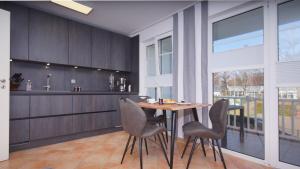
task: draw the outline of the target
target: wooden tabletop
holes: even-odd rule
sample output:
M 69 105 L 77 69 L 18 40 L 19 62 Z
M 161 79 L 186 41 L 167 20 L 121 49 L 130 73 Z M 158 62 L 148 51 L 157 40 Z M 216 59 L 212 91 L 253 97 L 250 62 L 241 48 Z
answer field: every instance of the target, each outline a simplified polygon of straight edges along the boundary
M 151 103 L 143 102 L 139 102 L 138 105 L 143 108 L 155 109 L 164 110 L 176 111 L 188 109 L 199 108 L 209 107 L 211 105 L 209 104 L 194 103 L 188 104 L 163 104 L 161 105 L 157 103 Z

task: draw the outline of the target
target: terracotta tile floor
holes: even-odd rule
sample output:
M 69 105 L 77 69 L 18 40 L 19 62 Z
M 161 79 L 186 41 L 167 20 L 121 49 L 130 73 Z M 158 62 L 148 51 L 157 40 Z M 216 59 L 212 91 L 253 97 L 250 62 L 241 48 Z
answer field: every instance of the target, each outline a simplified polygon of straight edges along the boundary
M 128 136 L 125 132 L 116 132 L 114 133 L 91 137 L 67 142 L 21 151 L 15 152 L 10 154 L 10 160 L 4 162 L 0 162 L 0 169 L 139 169 L 139 159 L 136 147 L 133 155 L 127 154 L 124 161 L 123 165 L 119 165 Z M 149 155 L 143 154 L 144 169 L 167 169 L 168 167 L 160 148 L 155 142 L 148 141 Z M 222 162 L 221 164 L 219 157 L 214 163 L 212 151 L 206 146 L 208 156 L 205 158 L 202 153 L 202 150 L 198 148 L 194 155 L 190 168 L 191 169 L 223 169 Z M 228 169 L 268 169 L 266 167 L 231 156 L 224 154 Z M 186 155 L 184 159 L 180 159 L 180 154 L 185 144 L 178 140 L 175 151 L 174 166 L 175 169 L 185 169 L 188 155 Z M 189 153 L 190 149 L 188 149 L 187 154 Z

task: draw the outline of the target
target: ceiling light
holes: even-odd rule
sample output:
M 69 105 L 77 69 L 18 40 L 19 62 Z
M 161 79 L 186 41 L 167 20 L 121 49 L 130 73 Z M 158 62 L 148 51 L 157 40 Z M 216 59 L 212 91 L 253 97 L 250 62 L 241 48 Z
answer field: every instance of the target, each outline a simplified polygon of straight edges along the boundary
M 79 67 L 75 66 L 74 65 L 74 69 L 77 69 Z
M 72 0 L 51 0 L 51 2 L 52 2 L 65 7 L 79 12 L 87 15 L 88 14 L 92 11 L 92 8 L 79 3 Z

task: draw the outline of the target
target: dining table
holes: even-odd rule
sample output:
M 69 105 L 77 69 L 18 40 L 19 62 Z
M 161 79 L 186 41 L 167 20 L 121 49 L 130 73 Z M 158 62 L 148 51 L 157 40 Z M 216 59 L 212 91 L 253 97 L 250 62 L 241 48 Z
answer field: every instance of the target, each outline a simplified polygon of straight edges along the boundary
M 163 114 L 166 118 L 166 111 L 171 111 L 171 127 L 170 154 L 170 161 L 169 159 L 170 165 L 170 169 L 173 169 L 174 152 L 176 136 L 178 119 L 178 112 L 184 110 L 192 110 L 193 116 L 195 121 L 199 121 L 197 110 L 198 109 L 206 108 L 210 106 L 210 104 L 194 103 L 167 103 L 161 104 L 157 103 L 139 102 L 138 105 L 142 108 L 152 109 L 161 110 L 163 111 Z

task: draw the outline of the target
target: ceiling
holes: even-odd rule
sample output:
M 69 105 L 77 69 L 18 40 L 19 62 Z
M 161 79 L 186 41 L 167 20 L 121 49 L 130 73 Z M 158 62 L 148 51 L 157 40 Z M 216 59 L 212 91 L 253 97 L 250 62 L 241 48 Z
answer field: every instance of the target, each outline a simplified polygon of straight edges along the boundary
M 196 1 L 81 1 L 81 3 L 93 8 L 92 12 L 88 16 L 63 7 L 48 1 L 20 1 L 16 3 L 44 11 L 60 16 L 77 21 L 94 26 L 102 28 L 123 34 L 128 36 L 134 34 L 155 23 L 159 21 L 163 18 L 167 17 L 173 14 L 177 11 L 186 7 L 194 3 Z

